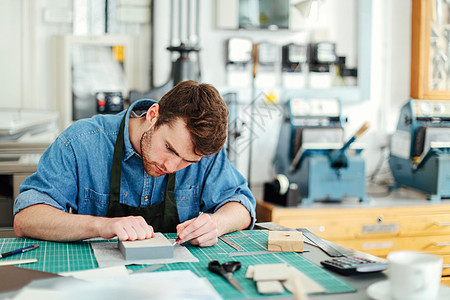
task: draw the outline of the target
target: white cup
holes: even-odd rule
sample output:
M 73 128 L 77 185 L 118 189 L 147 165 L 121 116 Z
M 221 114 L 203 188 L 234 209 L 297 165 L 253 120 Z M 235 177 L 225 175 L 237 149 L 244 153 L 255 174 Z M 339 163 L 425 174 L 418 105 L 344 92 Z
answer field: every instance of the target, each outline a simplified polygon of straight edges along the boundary
M 389 264 L 389 272 L 390 292 L 392 299 L 399 300 L 424 300 L 422 299 L 432 300 L 436 299 L 438 294 L 440 283 L 442 270 L 443 258 L 436 255 L 412 251 L 395 251 L 390 253 L 387 257 Z

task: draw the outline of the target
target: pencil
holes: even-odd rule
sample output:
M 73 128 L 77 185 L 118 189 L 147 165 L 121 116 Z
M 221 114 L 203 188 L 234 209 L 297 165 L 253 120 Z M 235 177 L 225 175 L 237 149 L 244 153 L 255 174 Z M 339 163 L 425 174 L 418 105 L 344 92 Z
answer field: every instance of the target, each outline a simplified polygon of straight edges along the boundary
M 3 258 L 8 257 L 13 255 L 22 253 L 33 250 L 39 247 L 39 245 L 32 245 L 27 247 L 15 250 L 1 254 L 0 253 L 0 258 Z
M 178 243 L 176 242 L 179 241 L 179 240 L 178 236 L 177 239 L 173 242 L 172 246 L 174 246 Z M 198 217 L 200 217 L 203 213 L 204 212 L 200 211 Z

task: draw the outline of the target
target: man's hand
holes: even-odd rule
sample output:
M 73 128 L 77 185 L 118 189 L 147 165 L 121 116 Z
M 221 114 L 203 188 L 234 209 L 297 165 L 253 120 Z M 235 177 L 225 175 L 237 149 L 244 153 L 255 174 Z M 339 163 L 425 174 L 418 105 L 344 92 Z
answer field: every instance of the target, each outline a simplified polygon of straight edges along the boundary
M 99 234 L 102 238 L 109 239 L 117 236 L 119 240 L 123 241 L 127 240 L 131 241 L 136 240 L 141 240 L 150 238 L 154 237 L 154 231 L 152 226 L 148 225 L 144 218 L 140 216 L 128 216 L 126 217 L 102 218 L 98 225 L 99 230 Z
M 210 214 L 203 214 L 198 217 L 177 225 L 177 244 L 181 244 L 185 242 L 190 241 L 191 244 L 200 246 L 201 247 L 205 247 L 212 246 L 216 244 L 218 240 L 219 233 L 217 229 L 217 226 Z

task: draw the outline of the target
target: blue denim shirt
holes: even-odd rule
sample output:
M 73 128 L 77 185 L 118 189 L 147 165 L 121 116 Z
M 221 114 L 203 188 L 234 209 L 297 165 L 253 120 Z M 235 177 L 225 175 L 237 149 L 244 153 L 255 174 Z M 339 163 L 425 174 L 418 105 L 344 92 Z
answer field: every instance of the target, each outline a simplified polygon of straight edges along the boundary
M 41 158 L 36 172 L 26 179 L 20 187 L 20 193 L 14 202 L 14 214 L 27 207 L 36 204 L 47 204 L 67 212 L 105 217 L 108 209 L 113 151 L 121 120 L 125 112 L 115 115 L 97 115 L 91 118 L 77 121 L 63 132 L 46 151 Z M 245 179 L 228 160 L 224 149 L 214 155 L 202 158 L 200 162 L 192 164 L 176 173 L 175 198 L 181 223 L 198 215 L 200 211 L 211 213 L 230 201 L 239 202 L 247 208 L 252 218 L 251 229 L 255 221 L 255 200 Z M 128 123 L 130 111 L 146 110 L 156 102 L 149 100 L 140 100 L 132 104 L 126 118 L 124 151 L 122 163 L 121 189 L 120 202 L 134 207 L 146 207 L 164 200 L 168 176 L 154 178 L 148 175 L 144 170 L 141 157 L 132 147 L 128 132 Z

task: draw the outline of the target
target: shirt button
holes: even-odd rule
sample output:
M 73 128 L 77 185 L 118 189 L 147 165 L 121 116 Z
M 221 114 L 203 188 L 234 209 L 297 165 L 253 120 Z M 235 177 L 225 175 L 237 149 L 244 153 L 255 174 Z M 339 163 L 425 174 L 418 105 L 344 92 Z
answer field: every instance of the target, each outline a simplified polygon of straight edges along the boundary
M 144 201 L 147 202 L 148 202 L 148 196 L 145 196 Z

